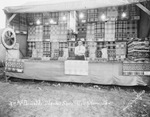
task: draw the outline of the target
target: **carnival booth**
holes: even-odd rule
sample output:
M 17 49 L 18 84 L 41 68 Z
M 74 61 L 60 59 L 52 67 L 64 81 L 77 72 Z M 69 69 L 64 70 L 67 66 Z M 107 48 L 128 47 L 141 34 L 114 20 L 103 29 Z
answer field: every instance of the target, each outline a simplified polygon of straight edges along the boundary
M 6 25 L 11 34 L 6 32 L 2 38 L 4 47 L 6 47 L 6 55 L 9 54 L 6 58 L 5 69 L 7 78 L 14 77 L 25 79 L 32 79 L 53 81 L 66 82 L 88 83 L 131 86 L 136 85 L 150 85 L 150 17 L 150 2 L 145 0 L 140 1 L 140 0 L 135 1 L 131 0 L 126 1 L 122 0 L 107 0 L 103 1 L 99 0 L 82 0 L 78 1 L 52 4 L 47 2 L 26 4 L 22 6 L 7 7 L 3 9 L 6 14 Z M 86 49 L 85 56 L 85 60 L 75 60 L 75 49 L 78 40 L 82 40 Z M 9 43 L 10 38 L 7 37 L 13 34 L 16 38 L 15 42 L 13 38 L 13 43 Z M 18 48 L 17 51 L 8 47 L 14 45 Z

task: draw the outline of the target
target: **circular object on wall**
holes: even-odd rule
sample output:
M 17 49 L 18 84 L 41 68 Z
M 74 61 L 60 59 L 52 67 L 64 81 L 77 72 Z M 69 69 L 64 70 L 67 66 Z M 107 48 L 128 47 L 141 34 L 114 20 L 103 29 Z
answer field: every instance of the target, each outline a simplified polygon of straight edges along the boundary
M 1 39 L 3 46 L 7 49 L 11 49 L 15 46 L 16 42 L 16 35 L 13 29 L 9 28 L 5 28 L 2 33 L 1 38 Z

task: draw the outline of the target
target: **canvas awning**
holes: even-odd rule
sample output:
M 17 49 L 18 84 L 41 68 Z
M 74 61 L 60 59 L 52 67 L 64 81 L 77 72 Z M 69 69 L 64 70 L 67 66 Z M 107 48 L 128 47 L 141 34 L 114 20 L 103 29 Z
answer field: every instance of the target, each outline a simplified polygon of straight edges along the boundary
M 54 3 L 50 2 L 52 1 L 45 2 L 41 1 L 43 2 L 28 3 L 20 6 L 17 6 L 5 7 L 4 10 L 5 13 L 30 13 L 43 12 L 66 11 L 76 10 L 89 9 L 104 7 L 115 6 L 130 4 L 135 3 L 146 1 L 147 0 L 77 0 L 70 2 Z

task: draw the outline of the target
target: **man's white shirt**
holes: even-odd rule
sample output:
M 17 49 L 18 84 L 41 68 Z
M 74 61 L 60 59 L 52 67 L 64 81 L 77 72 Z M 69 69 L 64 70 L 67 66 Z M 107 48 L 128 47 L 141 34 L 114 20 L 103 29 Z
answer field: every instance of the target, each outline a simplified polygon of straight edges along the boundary
M 75 55 L 80 55 L 78 56 L 85 55 L 85 51 L 86 51 L 85 47 L 83 45 L 75 47 Z

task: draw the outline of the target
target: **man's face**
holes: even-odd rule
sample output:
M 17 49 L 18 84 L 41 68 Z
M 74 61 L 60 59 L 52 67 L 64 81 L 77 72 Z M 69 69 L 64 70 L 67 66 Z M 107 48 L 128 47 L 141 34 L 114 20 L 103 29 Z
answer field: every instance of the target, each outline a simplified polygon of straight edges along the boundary
M 80 47 L 82 45 L 82 41 L 79 41 L 78 44 Z

